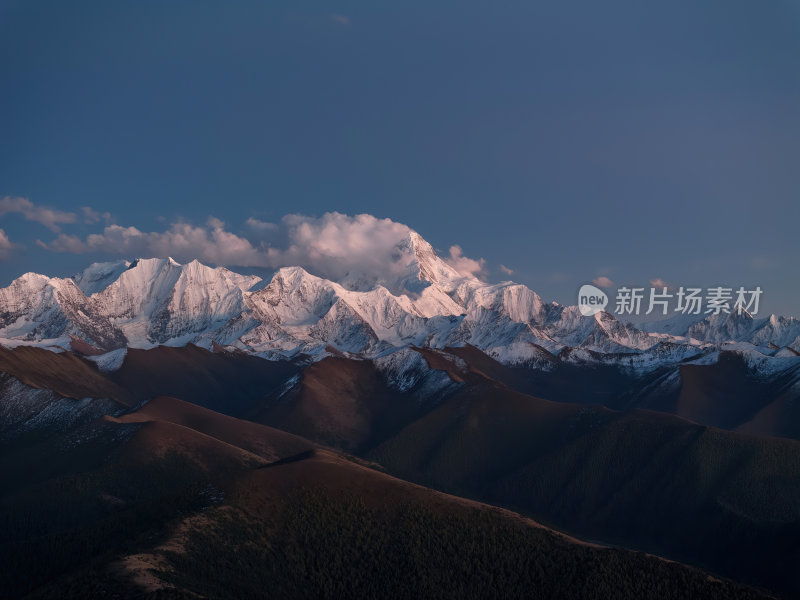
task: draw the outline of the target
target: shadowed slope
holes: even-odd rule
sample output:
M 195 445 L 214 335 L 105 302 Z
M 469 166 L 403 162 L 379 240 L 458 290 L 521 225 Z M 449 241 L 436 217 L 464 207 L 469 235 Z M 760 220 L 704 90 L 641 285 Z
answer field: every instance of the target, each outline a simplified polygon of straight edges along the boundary
M 242 475 L 225 504 L 182 522 L 171 539 L 126 565 L 149 565 L 161 584 L 215 598 L 258 597 L 265 589 L 279 598 L 368 598 L 385 596 L 395 598 L 662 598 L 674 595 L 704 598 L 756 598 L 756 592 L 708 577 L 700 571 L 630 551 L 593 547 L 548 529 L 514 513 L 436 492 L 368 469 L 327 450 L 308 451 Z M 129 568 L 127 574 L 136 578 L 142 572 Z
M 552 403 L 502 388 L 488 386 L 461 391 L 368 454 L 396 475 L 452 492 L 513 508 L 579 535 L 651 551 L 788 592 L 800 589 L 796 574 L 800 555 L 800 443 L 790 440 L 751 437 L 692 424 L 676 417 L 648 412 L 616 413 L 607 409 Z
M 378 461 L 394 474 L 448 491 L 507 506 L 580 535 L 658 552 L 788 593 L 800 589 L 796 576 L 798 561 L 798 444 L 790 441 L 753 438 L 707 428 L 667 415 L 646 412 L 618 413 L 605 408 L 550 402 L 519 393 L 491 378 L 502 374 L 488 357 L 455 357 L 441 351 L 422 351 L 425 359 L 451 387 L 428 403 L 390 387 L 372 362 L 333 357 L 308 366 L 296 380 L 291 377 L 300 367 L 237 354 L 217 353 L 191 347 L 130 351 L 128 366 L 113 376 L 130 387 L 138 398 L 176 391 L 189 400 L 196 391 L 202 403 L 239 415 L 251 408 L 253 418 Z M 81 561 L 126 547 L 137 521 L 145 531 L 158 530 L 179 511 L 193 511 L 233 492 L 258 467 L 308 451 L 315 445 L 292 435 L 220 415 L 174 399 L 160 398 L 129 415 L 89 424 L 28 446 L 6 447 L 0 457 L 0 503 L 11 542 L 6 548 L 10 563 L 23 569 L 32 535 L 46 547 L 34 544 L 31 551 L 62 558 L 60 547 L 71 548 L 70 535 L 80 540 L 81 551 L 61 566 L 34 577 L 37 582 L 75 568 Z M 111 544 L 103 546 L 105 527 L 112 527 Z M 95 370 L 97 385 L 109 383 L 105 375 Z M 77 368 L 94 368 L 73 356 Z M 247 492 L 259 498 L 259 484 Z M 261 470 L 284 470 L 290 463 Z
M 682 364 L 667 366 L 646 373 L 626 372 L 613 365 L 572 364 L 551 359 L 546 369 L 504 365 L 474 347 L 468 345 L 437 352 L 456 356 L 465 362 L 469 372 L 477 373 L 515 390 L 548 400 L 586 404 L 600 404 L 618 410 L 641 408 L 674 414 L 699 423 L 732 430 L 740 429 L 760 434 L 800 439 L 800 413 L 793 409 L 800 399 L 800 364 L 769 375 L 760 374 L 751 367 L 740 353 L 729 351 L 720 352 L 718 362 L 711 364 Z M 424 349 L 427 357 L 437 351 Z
M 660 598 L 670 596 L 708 598 L 758 598 L 762 595 L 734 583 L 711 579 L 701 571 L 635 552 L 594 547 L 556 533 L 514 513 L 443 494 L 391 477 L 292 435 L 222 415 L 172 398 L 160 398 L 134 412 L 117 418 L 108 417 L 58 437 L 38 449 L 44 454 L 61 447 L 61 465 L 55 470 L 32 463 L 39 474 L 24 485 L 0 494 L 0 518 L 5 536 L 0 552 L 5 569 L 0 585 L 4 598 L 32 591 L 31 598 L 102 597 L 111 589 L 117 598 L 259 597 L 267 590 L 278 598 L 364 598 L 386 595 L 397 598 L 441 597 L 448 598 L 520 597 L 563 598 Z
M 0 557 L 5 572 L 0 579 L 0 597 L 16 597 L 50 580 L 114 560 L 121 551 L 164 534 L 166 525 L 180 515 L 190 514 L 219 501 L 242 474 L 276 460 L 316 447 L 313 443 L 270 428 L 233 419 L 172 398 L 160 398 L 152 404 L 118 418 L 106 417 L 25 445 L 4 446 L 0 455 L 0 525 L 4 534 Z M 54 587 L 53 597 L 97 597 L 100 591 L 89 584 L 89 588 L 68 593 Z M 128 585 L 101 583 L 97 585 L 124 591 Z M 121 597 L 135 597 L 136 591 Z
M 69 352 L 58 353 L 40 348 L 20 346 L 11 350 L 0 346 L 0 371 L 12 375 L 24 383 L 33 387 L 51 390 L 64 397 L 78 399 L 87 397 L 98 398 L 110 398 L 124 405 L 131 405 L 133 401 L 132 395 L 124 386 L 120 387 L 99 371 L 95 365 Z
M 338 357 L 329 357 L 305 367 L 300 375 L 296 385 L 280 397 L 270 399 L 253 407 L 245 416 L 250 419 L 286 430 L 350 452 L 359 452 L 376 444 L 422 414 L 421 408 L 408 398 L 387 386 L 370 361 L 359 361 Z
M 795 384 L 761 410 L 749 421 L 738 427 L 739 431 L 756 435 L 769 435 L 778 436 L 800 440 L 800 384 Z
M 291 434 L 266 426 L 224 415 L 178 399 L 161 396 L 149 402 L 135 412 L 121 416 L 117 420 L 122 423 L 157 422 L 173 424 L 202 434 L 230 445 L 236 446 L 267 460 L 274 461 L 307 449 L 313 446 L 310 442 Z
M 681 387 L 675 413 L 695 421 L 728 429 L 733 429 L 750 421 L 771 402 L 787 395 L 797 398 L 800 396 L 796 390 L 794 394 L 786 388 L 800 379 L 800 364 L 787 372 L 771 379 L 762 379 L 751 374 L 743 358 L 736 353 L 722 352 L 717 363 L 710 365 L 684 365 L 680 366 Z M 778 435 L 781 428 L 777 427 L 768 433 Z M 795 427 L 800 423 L 795 420 Z
M 117 384 L 143 398 L 147 399 L 162 395 L 176 397 L 232 415 L 238 415 L 253 403 L 268 395 L 297 373 L 299 366 L 289 361 L 268 361 L 258 357 L 242 353 L 222 352 L 212 352 L 190 344 L 182 347 L 161 346 L 148 350 L 129 349 L 122 366 L 110 375 Z

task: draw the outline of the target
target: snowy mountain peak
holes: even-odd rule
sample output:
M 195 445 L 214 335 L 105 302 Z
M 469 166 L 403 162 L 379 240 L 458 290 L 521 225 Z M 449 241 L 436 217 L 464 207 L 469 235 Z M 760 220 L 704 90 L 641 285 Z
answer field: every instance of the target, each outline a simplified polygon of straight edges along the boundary
M 754 318 L 751 314 L 680 315 L 660 324 L 637 328 L 604 311 L 586 318 L 574 307 L 544 302 L 531 288 L 511 282 L 492 284 L 459 274 L 418 234 L 412 232 L 397 247 L 383 277 L 367 277 L 353 269 L 340 282 L 319 277 L 298 266 L 281 267 L 268 281 L 221 267 L 211 267 L 194 260 L 182 265 L 167 257 L 93 264 L 69 280 L 28 273 L 0 291 L 0 343 L 7 345 L 29 344 L 110 350 L 126 346 L 147 348 L 158 344 L 181 345 L 192 343 L 211 348 L 215 343 L 270 357 L 325 354 L 329 349 L 369 357 L 412 346 L 444 347 L 470 344 L 503 361 L 516 364 L 540 364 L 545 356 L 564 356 L 566 360 L 615 360 L 624 355 L 629 364 L 655 365 L 665 361 L 678 361 L 716 347 L 761 349 L 771 355 L 781 348 L 800 350 L 800 320 L 786 317 Z
M 439 257 L 432 246 L 415 231 L 410 231 L 408 237 L 398 243 L 393 254 L 393 260 L 400 270 L 398 278 L 393 282 L 387 281 L 385 285 L 388 289 L 398 293 L 419 294 L 430 285 L 435 285 L 450 293 L 463 277 L 445 261 Z
M 427 281 L 431 283 L 443 285 L 451 285 L 464 277 L 438 256 L 432 246 L 417 233 L 413 231 L 409 235 L 410 246 L 413 252 L 418 270 L 420 280 Z
M 121 261 L 94 263 L 79 273 L 71 277 L 77 286 L 88 296 L 101 291 L 116 280 L 120 275 L 130 267 L 131 263 L 126 260 Z

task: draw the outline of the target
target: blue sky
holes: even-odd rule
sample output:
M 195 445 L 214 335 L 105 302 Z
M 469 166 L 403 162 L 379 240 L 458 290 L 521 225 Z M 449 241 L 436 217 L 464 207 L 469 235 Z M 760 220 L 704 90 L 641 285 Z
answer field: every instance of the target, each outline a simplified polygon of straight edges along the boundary
M 484 259 L 485 278 L 508 279 L 500 264 L 547 299 L 573 303 L 578 285 L 604 275 L 617 284 L 642 284 L 656 277 L 675 285 L 761 285 L 764 310 L 799 315 L 800 119 L 800 1 L 716 1 L 404 2 L 97 1 L 49 2 L 4 0 L 0 6 L 0 199 L 0 225 L 13 247 L 0 248 L 2 285 L 27 270 L 67 276 L 94 260 L 110 260 L 129 247 L 85 242 L 111 225 L 156 235 L 186 226 L 212 237 L 215 229 L 255 243 L 257 235 L 247 221 L 279 223 L 285 214 L 366 213 L 409 225 L 446 254 L 457 244 L 468 258 Z M 165 244 L 149 246 L 152 236 L 140 242 L 155 255 Z

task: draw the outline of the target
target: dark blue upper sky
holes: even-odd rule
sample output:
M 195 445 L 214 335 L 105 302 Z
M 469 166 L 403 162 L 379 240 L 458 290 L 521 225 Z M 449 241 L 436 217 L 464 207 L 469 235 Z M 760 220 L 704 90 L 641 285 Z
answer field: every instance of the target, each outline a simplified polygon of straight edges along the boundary
M 0 264 L 0 284 L 28 270 L 64 275 L 112 254 L 56 252 L 42 247 L 61 233 L 83 239 L 111 223 L 148 232 L 162 232 L 178 221 L 203 226 L 211 215 L 224 221 L 227 230 L 245 236 L 247 218 L 276 222 L 285 214 L 368 213 L 408 224 L 440 249 L 459 243 L 468 257 L 485 257 L 489 280 L 505 279 L 500 263 L 546 298 L 570 303 L 580 283 L 605 275 L 617 283 L 642 283 L 657 277 L 677 285 L 762 285 L 765 310 L 800 315 L 798 268 L 800 200 L 800 1 L 689 1 L 417 2 L 77 1 L 1 0 L 0 5 L 0 197 L 29 199 L 34 205 L 79 214 L 81 205 L 112 214 L 109 221 L 56 223 L 50 229 L 13 211 L 0 216 L 0 226 L 14 245 Z

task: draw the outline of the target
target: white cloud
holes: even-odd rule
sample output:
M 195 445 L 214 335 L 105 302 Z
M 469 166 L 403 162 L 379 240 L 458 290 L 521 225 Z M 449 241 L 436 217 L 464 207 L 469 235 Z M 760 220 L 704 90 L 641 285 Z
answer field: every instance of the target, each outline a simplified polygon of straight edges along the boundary
M 408 273 L 415 256 L 402 250 L 408 245 L 412 230 L 404 224 L 366 214 L 351 216 L 333 212 L 317 218 L 300 215 L 287 215 L 277 224 L 248 219 L 246 233 L 239 234 L 228 231 L 221 220 L 211 216 L 203 227 L 180 222 L 174 223 L 164 232 L 145 232 L 133 227 L 109 225 L 100 233 L 92 234 L 83 239 L 70 235 L 62 234 L 48 244 L 39 244 L 53 251 L 74 253 L 101 252 L 123 255 L 129 257 L 171 256 L 182 261 L 194 259 L 219 265 L 276 268 L 287 266 L 301 266 L 313 274 L 337 281 L 361 280 L 392 285 Z M 465 257 L 459 246 L 453 246 L 446 261 L 464 276 L 477 276 L 483 273 L 485 260 Z
M 669 288 L 670 286 L 663 279 L 659 278 L 654 278 L 649 281 L 650 285 L 655 288 Z
M 14 246 L 10 241 L 7 235 L 4 230 L 0 229 L 0 260 L 6 260 L 10 257 L 11 251 Z
M 207 226 L 212 229 L 224 229 L 225 225 L 224 221 L 213 216 L 209 216 L 206 222 Z
M 512 275 L 514 272 L 514 270 L 500 263 L 499 267 L 502 272 L 508 275 Z
M 360 277 L 387 282 L 405 273 L 413 257 L 398 251 L 398 246 L 408 241 L 411 229 L 405 225 L 386 218 L 382 219 L 366 214 L 351 216 L 333 212 L 316 218 L 299 215 L 288 215 L 282 219 L 280 227 L 266 236 L 262 243 L 268 246 L 266 250 L 270 266 L 300 265 L 312 272 L 334 280 L 341 280 L 347 277 Z
M 601 276 L 592 280 L 593 284 L 599 287 L 611 287 L 615 284 L 611 279 L 605 276 Z
M 20 214 L 26 219 L 41 224 L 55 232 L 60 231 L 59 223 L 73 223 L 78 219 L 75 213 L 66 212 L 48 207 L 38 206 L 26 198 L 18 197 L 6 197 L 0 198 L 0 216 L 11 213 Z
M 56 239 L 49 243 L 47 243 L 39 239 L 36 240 L 36 244 L 45 249 L 57 252 L 80 253 L 89 252 L 90 248 L 79 238 L 77 236 L 64 234 L 62 232 Z
M 278 225 L 270 222 L 261 221 L 250 216 L 245 223 L 249 227 L 257 231 L 274 231 L 278 229 Z
M 175 223 L 165 232 L 143 232 L 136 228 L 114 225 L 106 226 L 101 234 L 91 234 L 84 241 L 75 236 L 62 234 L 45 247 L 60 252 L 80 253 L 97 251 L 128 256 L 171 256 L 184 260 L 195 259 L 216 264 L 227 264 L 243 266 L 264 266 L 263 254 L 246 239 L 224 230 L 224 223 L 211 219 L 207 227 L 199 227 L 184 223 Z
M 467 276 L 478 277 L 484 274 L 485 261 L 483 258 L 475 260 L 467 257 L 463 255 L 463 251 L 461 247 L 457 245 L 452 245 L 449 250 L 450 258 L 445 258 L 446 262 L 452 266 L 457 272 L 463 276 Z
M 111 220 L 111 214 L 108 212 L 101 213 L 95 210 L 88 206 L 82 206 L 80 208 L 83 215 L 85 225 L 86 224 L 93 224 L 103 220 L 109 224 Z

